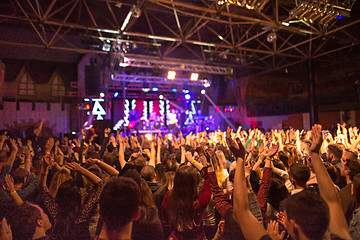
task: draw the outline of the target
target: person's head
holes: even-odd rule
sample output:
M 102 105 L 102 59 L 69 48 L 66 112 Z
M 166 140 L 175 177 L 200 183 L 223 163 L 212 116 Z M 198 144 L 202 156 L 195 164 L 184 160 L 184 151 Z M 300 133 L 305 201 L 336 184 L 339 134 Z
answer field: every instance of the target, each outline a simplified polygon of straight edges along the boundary
M 11 227 L 13 238 L 16 240 L 27 240 L 31 239 L 38 234 L 38 237 L 44 237 L 46 231 L 51 228 L 51 224 L 47 215 L 39 206 L 28 202 L 25 202 L 24 204 L 15 207 L 11 213 L 11 214 L 8 218 L 8 222 Z
M 294 239 L 299 239 L 300 234 L 304 234 L 307 238 L 319 240 L 323 238 L 328 227 L 330 221 L 329 208 L 326 202 L 322 199 L 320 195 L 314 191 L 310 190 L 305 190 L 293 195 L 288 198 L 285 203 L 285 226 L 290 236 Z
M 169 171 L 164 174 L 164 175 L 161 179 L 160 183 L 168 188 L 169 192 L 170 191 L 173 189 L 174 181 L 175 172 L 171 171 Z
M 346 175 L 349 179 L 351 181 L 353 181 L 354 176 L 360 173 L 360 162 L 356 159 L 350 159 L 346 160 L 341 170 L 342 175 Z
M 140 188 L 141 184 L 141 176 L 138 171 L 137 171 L 134 169 L 130 169 L 126 171 L 123 175 L 123 177 L 128 177 L 135 181 Z
M 350 160 L 348 159 L 354 160 L 358 160 L 358 152 L 355 150 L 348 148 L 344 150 L 342 158 L 343 161 Z
M 142 204 L 144 204 L 150 206 L 154 205 L 153 196 L 150 188 L 146 181 L 143 179 L 141 179 L 140 186 L 141 196 L 142 200 Z
M 75 215 L 79 212 L 81 205 L 81 195 L 79 187 L 78 187 L 72 179 L 71 179 L 62 183 L 58 190 L 56 195 L 55 200 L 59 207 L 59 212 L 60 212 L 65 216 L 69 214 L 71 215 L 75 214 Z
M 301 152 L 304 154 L 308 154 L 309 152 L 310 147 L 311 145 L 311 141 L 306 139 L 305 139 L 303 140 L 302 140 L 300 144 Z
M 113 233 L 118 233 L 127 225 L 138 218 L 139 212 L 139 208 L 141 200 L 141 195 L 139 187 L 132 178 L 122 177 L 111 177 L 104 187 L 101 194 L 99 202 L 100 208 L 100 215 L 104 222 L 106 231 L 108 234 Z
M 115 155 L 113 153 L 107 152 L 109 153 L 105 153 L 102 158 L 104 162 L 111 166 L 114 166 L 116 159 Z M 112 146 L 112 144 L 111 144 L 107 146 Z
M 132 229 L 132 239 L 135 240 L 162 240 L 163 238 L 163 230 L 162 226 L 157 210 L 154 206 L 149 206 L 143 205 L 140 207 L 140 211 L 139 218 L 135 221 L 134 221 Z
M 295 185 L 305 188 L 306 186 L 306 182 L 309 180 L 310 176 L 310 169 L 306 165 L 299 163 L 294 163 L 290 166 L 289 171 L 289 175 L 291 182 Z
M 176 172 L 178 168 L 177 163 L 176 161 L 170 160 L 166 160 L 164 163 L 164 171 L 166 172 L 171 171 Z
M 245 239 L 239 226 L 239 224 L 236 218 L 232 208 L 225 213 L 225 220 L 223 224 L 220 221 L 219 226 L 219 228 L 223 228 L 220 231 L 222 232 L 221 237 L 222 240 L 241 240 Z
M 141 175 L 145 181 L 149 181 L 150 182 L 154 180 L 156 175 L 155 173 L 155 169 L 154 167 L 150 165 L 147 165 L 142 168 L 140 173 Z
M 18 168 L 14 170 L 11 175 L 12 175 L 13 179 L 14 179 L 14 183 L 15 185 L 18 184 L 25 184 L 28 178 L 29 174 L 29 173 L 26 169 L 22 168 Z
M 175 174 L 174 181 L 174 186 L 168 201 L 168 205 L 167 208 L 170 222 L 177 230 L 183 231 L 193 226 L 193 217 L 195 213 L 193 210 L 193 205 L 197 195 L 197 188 L 199 181 L 196 170 L 192 167 L 186 165 L 179 168 Z
M 339 160 L 341 159 L 343 154 L 343 150 L 342 147 L 337 144 L 329 144 L 327 150 L 327 159 L 331 160 L 329 161 Z
M 145 158 L 141 155 L 139 155 L 134 161 L 134 165 L 136 170 L 140 173 L 142 168 L 144 167 L 146 163 Z
M 65 169 L 63 169 L 61 170 L 56 172 L 53 177 L 50 183 L 49 190 L 51 195 L 55 198 L 55 197 L 60 186 L 66 181 L 72 179 L 72 177 L 70 173 Z
M 355 199 L 357 206 L 359 206 L 360 202 L 360 173 L 357 174 L 353 177 L 352 186 L 351 192 Z
M 337 169 L 333 166 L 334 165 L 328 162 L 324 162 L 324 166 L 325 166 L 328 173 L 330 177 L 334 183 L 337 182 L 337 181 L 339 177 Z

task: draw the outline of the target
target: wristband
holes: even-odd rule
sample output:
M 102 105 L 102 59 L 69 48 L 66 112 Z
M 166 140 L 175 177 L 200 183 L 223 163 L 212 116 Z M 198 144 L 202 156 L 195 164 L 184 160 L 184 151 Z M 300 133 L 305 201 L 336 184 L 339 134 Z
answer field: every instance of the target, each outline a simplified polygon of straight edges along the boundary
M 194 164 L 196 162 L 195 158 L 194 161 L 193 159 L 191 163 Z
M 10 192 L 11 195 L 13 195 L 17 193 L 15 189 L 14 191 Z
M 252 193 L 253 192 L 252 189 L 248 189 L 247 191 L 248 193 Z
M 100 161 L 101 160 L 97 160 L 96 164 L 98 164 Z
M 262 160 L 260 159 L 257 161 L 260 163 L 262 163 Z

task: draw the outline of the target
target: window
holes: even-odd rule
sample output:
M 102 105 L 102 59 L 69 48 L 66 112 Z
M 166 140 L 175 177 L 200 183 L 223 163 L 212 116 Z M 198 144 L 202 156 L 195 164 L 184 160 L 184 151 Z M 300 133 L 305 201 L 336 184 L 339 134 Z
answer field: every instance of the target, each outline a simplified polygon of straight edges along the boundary
M 24 73 L 19 82 L 19 95 L 34 95 L 35 93 L 35 88 L 34 83 L 26 73 Z
M 65 96 L 65 88 L 64 84 L 62 80 L 59 76 L 55 76 L 52 82 L 51 87 L 51 92 L 52 96 Z

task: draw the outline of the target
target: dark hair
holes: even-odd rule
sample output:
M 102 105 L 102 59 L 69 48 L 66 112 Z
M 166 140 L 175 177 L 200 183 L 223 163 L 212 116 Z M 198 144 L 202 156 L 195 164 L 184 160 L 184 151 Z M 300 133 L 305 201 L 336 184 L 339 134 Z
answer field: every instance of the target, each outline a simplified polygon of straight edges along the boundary
M 145 181 L 152 181 L 155 177 L 155 169 L 154 167 L 150 165 L 147 165 L 143 167 L 140 173 L 142 177 L 143 177 Z
M 151 206 L 153 206 L 154 205 L 153 196 L 150 188 L 146 181 L 143 179 L 141 179 L 140 186 L 141 196 L 142 202 L 140 203 L 145 204 Z
M 194 225 L 193 220 L 196 213 L 193 209 L 193 205 L 197 195 L 197 188 L 199 181 L 197 174 L 193 167 L 184 165 L 185 166 L 180 167 L 176 173 L 174 179 L 174 185 L 173 190 L 170 195 L 168 202 L 167 211 L 169 216 L 170 224 L 174 226 L 178 230 L 182 231 L 186 230 Z
M 81 207 L 81 195 L 79 187 L 76 185 L 75 181 L 71 179 L 66 181 L 60 186 L 56 195 L 55 200 L 58 205 L 57 220 L 52 229 L 52 235 L 57 237 L 58 239 L 67 238 L 72 239 L 76 239 L 76 232 L 73 228 Z
M 176 161 L 172 160 L 166 160 L 164 163 L 164 170 L 165 172 L 172 171 L 176 172 L 178 168 Z
M 28 202 L 26 202 L 19 206 L 15 206 L 7 218 L 8 222 L 11 227 L 13 239 L 18 240 L 28 240 L 32 239 L 35 232 L 38 220 L 42 218 L 40 210 L 34 205 Z
M 145 158 L 141 155 L 139 155 L 134 161 L 134 165 L 136 170 L 140 173 L 142 168 L 144 167 L 146 163 Z
M 136 182 L 140 189 L 141 175 L 134 169 L 130 169 L 126 171 L 123 175 L 123 177 L 127 177 L 130 178 Z
M 150 206 L 142 205 L 140 208 L 140 215 L 138 220 L 133 222 L 132 233 L 132 239 L 135 240 L 162 240 L 163 238 L 163 230 L 162 226 L 157 210 L 154 206 Z
M 333 154 L 334 155 L 336 159 L 341 159 L 343 154 L 343 149 L 337 144 L 329 144 L 328 146 L 329 152 Z
M 225 222 L 224 229 L 222 237 L 223 240 L 241 240 L 245 239 L 242 232 L 238 222 L 236 218 L 234 213 L 233 208 L 229 208 L 225 214 Z
M 310 177 L 310 169 L 306 165 L 299 163 L 294 163 L 290 166 L 289 171 L 289 176 L 293 178 L 296 182 L 296 184 L 301 186 L 305 186 Z
M 349 159 L 345 161 L 344 166 L 345 167 L 349 169 L 349 174 L 348 174 L 351 181 L 353 181 L 354 176 L 358 174 L 359 172 L 360 174 L 360 164 L 358 160 Z
M 286 200 L 285 205 L 285 209 L 288 220 L 292 219 L 299 225 L 302 231 L 307 237 L 311 239 L 322 240 L 327 229 L 330 221 L 329 208 L 326 202 L 322 199 L 320 195 L 315 192 L 311 190 L 304 190 L 299 193 L 292 195 Z
M 358 206 L 360 202 L 360 173 L 358 174 L 356 174 L 353 179 L 353 192 L 354 190 L 353 194 L 355 198 L 356 204 Z
M 29 172 L 26 169 L 22 168 L 17 168 L 11 173 L 13 174 L 11 174 L 14 180 L 14 184 L 24 183 L 24 181 L 29 176 Z
M 141 195 L 139 187 L 132 178 L 120 177 L 111 177 L 104 187 L 101 194 L 99 203 L 100 205 L 100 214 L 103 219 L 107 229 L 112 232 L 114 231 L 117 232 L 121 230 L 125 226 L 132 221 L 140 205 L 141 199 Z
M 333 166 L 334 165 L 328 162 L 325 162 L 323 163 L 330 177 L 333 182 L 333 183 L 337 182 L 338 177 L 339 177 L 337 169 Z

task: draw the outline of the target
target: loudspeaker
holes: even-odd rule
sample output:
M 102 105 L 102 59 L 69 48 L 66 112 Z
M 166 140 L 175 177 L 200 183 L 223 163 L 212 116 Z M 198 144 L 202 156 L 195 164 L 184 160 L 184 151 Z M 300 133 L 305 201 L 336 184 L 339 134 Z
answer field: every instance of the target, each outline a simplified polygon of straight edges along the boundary
M 100 67 L 98 66 L 85 66 L 85 89 L 86 95 L 90 95 L 95 96 L 99 95 L 100 91 Z

